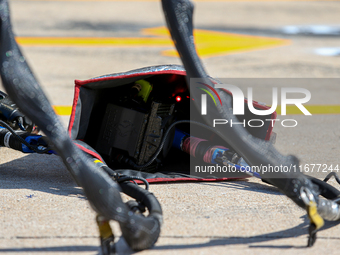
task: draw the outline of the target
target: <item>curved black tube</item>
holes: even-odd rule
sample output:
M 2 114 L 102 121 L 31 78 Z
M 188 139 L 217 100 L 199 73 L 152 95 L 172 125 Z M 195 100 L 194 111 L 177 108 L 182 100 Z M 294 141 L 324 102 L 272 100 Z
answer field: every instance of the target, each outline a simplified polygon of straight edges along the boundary
M 49 102 L 31 71 L 16 42 L 12 31 L 9 12 L 8 0 L 0 0 L 0 38 L 1 42 L 0 47 L 0 71 L 3 84 L 12 100 L 16 103 L 20 110 L 41 128 L 55 148 L 53 148 L 62 159 L 79 186 L 83 188 L 84 192 L 93 208 L 97 213 L 103 216 L 107 219 L 117 220 L 120 224 L 124 232 L 131 234 L 136 233 L 135 236 L 130 237 L 124 234 L 124 238 L 130 238 L 135 242 L 132 248 L 143 249 L 149 248 L 153 243 L 155 238 L 152 232 L 159 233 L 160 222 L 153 219 L 149 219 L 139 215 L 131 215 L 127 206 L 122 201 L 119 191 L 119 185 L 110 178 L 104 171 L 97 167 L 76 147 L 68 136 L 65 129 L 54 112 Z M 152 234 L 152 241 L 147 240 Z
M 197 54 L 194 43 L 192 18 L 193 14 L 193 4 L 188 0 L 162 0 L 162 4 L 168 27 L 175 45 L 187 72 L 187 81 L 191 95 L 195 100 L 196 106 L 199 110 L 200 94 L 199 90 L 190 89 L 190 78 L 201 78 L 206 83 L 215 88 L 213 83 L 209 79 Z M 271 143 L 256 138 L 252 136 L 241 125 L 235 125 L 231 127 L 228 125 L 218 125 L 214 128 L 222 135 L 224 140 L 243 157 L 248 164 L 252 166 L 285 166 L 298 169 L 299 161 L 296 157 L 291 155 L 285 156 L 279 153 Z M 283 193 L 289 197 L 300 206 L 305 208 L 305 205 L 301 199 L 300 194 L 300 187 L 306 187 L 317 197 L 317 191 L 310 180 L 301 173 L 292 171 L 287 173 L 282 172 L 269 175 L 264 173 L 262 176 L 268 182 L 279 188 Z M 221 98 L 223 107 L 218 104 L 218 111 L 210 111 L 207 115 L 203 116 L 207 124 L 210 126 L 214 119 L 231 119 L 236 122 L 238 121 L 232 112 L 231 96 L 222 90 L 217 90 Z M 217 109 L 212 104 L 208 109 Z
M 328 199 L 335 199 L 339 197 L 340 197 L 340 191 L 335 188 L 329 184 L 324 181 L 317 179 L 318 178 L 308 176 L 308 177 L 312 182 L 314 184 L 318 186 L 320 192 L 321 193 L 319 194 Z
M 135 250 L 143 250 L 143 247 L 151 247 L 157 240 L 159 236 L 160 232 L 160 226 L 163 220 L 161 207 L 158 201 L 154 195 L 148 191 L 142 188 L 137 185 L 130 182 L 123 182 L 119 184 L 123 192 L 128 195 L 139 201 L 143 204 L 148 208 L 149 213 L 148 217 L 144 218 L 143 225 L 149 227 L 148 233 L 140 230 L 142 229 L 137 229 L 131 224 L 132 220 L 129 221 L 129 224 L 120 225 L 123 235 L 125 239 L 131 248 Z M 139 218 L 134 219 L 139 221 Z

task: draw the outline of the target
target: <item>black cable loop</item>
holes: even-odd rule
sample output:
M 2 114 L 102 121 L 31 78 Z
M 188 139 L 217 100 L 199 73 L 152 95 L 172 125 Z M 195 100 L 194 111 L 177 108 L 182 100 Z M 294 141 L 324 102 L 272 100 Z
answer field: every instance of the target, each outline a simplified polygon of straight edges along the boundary
M 338 174 L 334 172 L 330 172 L 323 181 L 326 182 L 332 178 L 330 177 L 333 177 L 334 175 L 334 177 L 338 183 L 339 185 L 340 183 L 340 179 L 338 175 L 336 175 Z
M 133 180 L 138 180 L 142 181 L 145 185 L 145 189 L 148 190 L 149 190 L 149 184 L 147 180 L 145 178 L 136 176 L 122 176 L 117 179 L 117 182 L 120 183 L 126 181 L 130 181 L 130 180 L 134 182 L 137 186 L 138 184 Z
M 107 166 L 103 166 L 104 171 L 118 183 L 120 183 L 126 181 L 130 181 L 130 180 L 134 182 L 134 184 L 139 185 L 133 180 L 139 180 L 143 182 L 145 186 L 145 189 L 148 190 L 149 188 L 149 184 L 147 180 L 145 178 L 137 176 L 131 176 L 125 175 L 118 173 L 112 169 Z

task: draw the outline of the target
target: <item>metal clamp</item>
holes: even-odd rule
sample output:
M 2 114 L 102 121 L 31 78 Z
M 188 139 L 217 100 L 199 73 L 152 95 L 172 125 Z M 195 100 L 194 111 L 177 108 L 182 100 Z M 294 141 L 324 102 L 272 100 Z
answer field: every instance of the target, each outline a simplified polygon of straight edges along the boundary
M 309 236 L 307 246 L 310 247 L 315 243 L 316 239 L 316 234 L 319 229 L 324 225 L 324 221 L 322 217 L 318 214 L 316 199 L 312 193 L 309 189 L 305 187 L 301 187 L 300 192 L 301 198 L 302 200 L 305 204 L 307 208 L 307 213 L 310 220 L 309 232 Z

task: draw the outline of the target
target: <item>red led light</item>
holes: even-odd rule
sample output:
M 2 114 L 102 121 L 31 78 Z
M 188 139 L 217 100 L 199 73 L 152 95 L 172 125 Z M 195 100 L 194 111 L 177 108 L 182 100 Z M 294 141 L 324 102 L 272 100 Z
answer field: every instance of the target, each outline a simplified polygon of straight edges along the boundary
M 179 102 L 183 99 L 179 96 L 176 96 L 176 101 Z

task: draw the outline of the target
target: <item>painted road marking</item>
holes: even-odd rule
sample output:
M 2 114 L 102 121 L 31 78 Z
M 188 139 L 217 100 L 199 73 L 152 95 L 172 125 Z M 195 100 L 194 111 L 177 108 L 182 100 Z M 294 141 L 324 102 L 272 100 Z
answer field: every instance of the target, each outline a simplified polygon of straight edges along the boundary
M 324 114 L 340 114 L 340 105 L 304 105 L 309 112 L 313 115 Z M 65 116 L 66 115 L 71 115 L 72 107 L 70 106 L 65 106 L 55 105 L 53 107 L 57 115 Z M 295 106 L 291 105 L 287 105 L 287 115 L 302 115 L 303 113 Z M 278 106 L 276 112 L 277 110 L 278 115 L 282 114 L 281 113 L 281 109 L 280 106 Z
M 172 47 L 173 49 L 162 51 L 162 55 L 166 56 L 177 57 L 178 55 L 175 49 L 168 30 L 166 27 L 157 27 L 153 28 L 143 29 L 140 34 L 155 37 L 133 37 L 129 38 L 125 37 L 100 37 L 96 38 L 88 37 L 16 37 L 17 42 L 23 46 L 58 46 L 61 47 L 78 46 L 113 47 Z M 271 48 L 290 44 L 290 40 L 276 38 L 256 36 L 244 35 L 212 31 L 207 30 L 195 29 L 194 32 L 196 46 L 199 56 L 203 58 L 208 57 L 212 57 L 255 50 Z
M 72 106 L 66 106 L 58 105 L 54 105 L 56 106 L 52 106 L 56 114 L 62 116 L 71 115 L 72 110 Z

